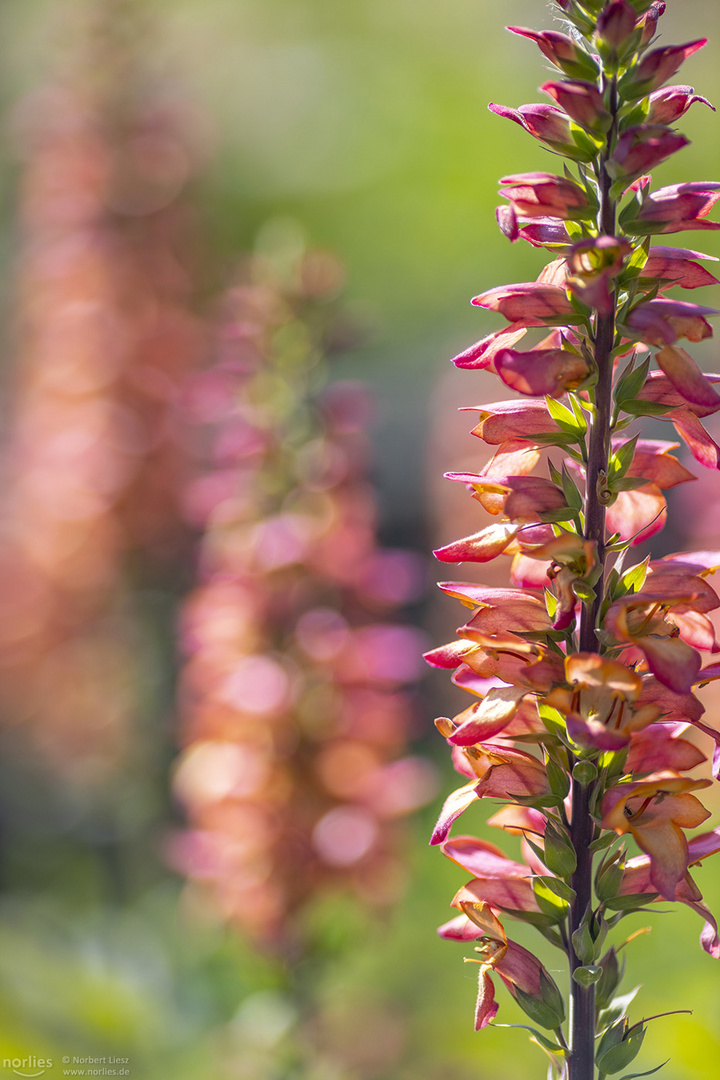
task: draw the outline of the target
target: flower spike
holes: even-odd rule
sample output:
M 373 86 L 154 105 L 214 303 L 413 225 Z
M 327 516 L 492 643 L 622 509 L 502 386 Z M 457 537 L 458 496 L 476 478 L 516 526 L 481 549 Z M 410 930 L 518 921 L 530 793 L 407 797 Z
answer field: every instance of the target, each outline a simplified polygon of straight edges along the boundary
M 710 814 L 695 794 L 713 783 L 693 772 L 708 765 L 705 752 L 684 735 L 691 726 L 714 743 L 712 772 L 720 777 L 720 733 L 706 717 L 695 689 L 720 677 L 720 662 L 703 662 L 702 654 L 720 652 L 711 616 L 720 606 L 712 576 L 720 566 L 720 553 L 702 552 L 632 562 L 631 552 L 664 528 L 670 514 L 665 492 L 696 477 L 674 453 L 679 443 L 643 436 L 643 417 L 671 423 L 698 463 L 720 469 L 720 448 L 702 423 L 720 410 L 720 376 L 704 372 L 691 346 L 711 338 L 716 308 L 679 299 L 671 290 L 718 286 L 702 252 L 653 242 L 668 233 L 720 229 L 710 214 L 720 197 L 718 181 L 687 182 L 656 188 L 650 174 L 689 142 L 674 126 L 696 102 L 714 107 L 689 85 L 667 85 L 685 61 L 707 43 L 703 37 L 678 45 L 654 44 L 664 0 L 554 0 L 568 32 L 507 28 L 535 43 L 559 73 L 541 87 L 553 103 L 489 107 L 492 112 L 516 123 L 566 162 L 564 171 L 511 173 L 501 179 L 497 222 L 504 237 L 552 253 L 534 280 L 488 288 L 471 302 L 508 322 L 455 357 L 457 367 L 494 374 L 516 397 L 479 405 L 473 434 L 495 451 L 478 467 L 449 473 L 496 522 L 478 521 L 477 531 L 437 549 L 440 561 L 486 563 L 502 555 L 511 556 L 510 589 L 464 581 L 442 584 L 443 591 L 466 608 L 456 640 L 427 654 L 430 664 L 453 671 L 452 682 L 473 696 L 468 707 L 435 723 L 465 784 L 447 797 L 431 840 L 471 877 L 451 902 L 460 913 L 439 929 L 442 937 L 476 945 L 480 973 L 475 1026 L 483 1029 L 496 1017 L 495 975 L 547 1036 L 534 1032 L 559 1080 L 588 1080 L 625 1072 L 640 1048 L 646 1026 L 627 1020 L 628 997 L 616 996 L 622 975 L 615 946 L 605 949 L 604 938 L 627 914 L 658 900 L 688 905 L 705 920 L 700 942 L 709 955 L 720 959 L 720 933 L 692 875 L 693 864 L 720 851 L 719 830 L 687 838 Z M 533 925 L 569 961 L 571 1009 L 537 958 L 508 939 L 500 920 L 507 914 Z M 457 818 L 479 814 L 487 799 L 504 804 L 489 823 L 520 835 L 524 863 L 508 857 L 486 840 L 452 833 Z M 624 843 L 629 837 L 643 853 L 628 860 Z

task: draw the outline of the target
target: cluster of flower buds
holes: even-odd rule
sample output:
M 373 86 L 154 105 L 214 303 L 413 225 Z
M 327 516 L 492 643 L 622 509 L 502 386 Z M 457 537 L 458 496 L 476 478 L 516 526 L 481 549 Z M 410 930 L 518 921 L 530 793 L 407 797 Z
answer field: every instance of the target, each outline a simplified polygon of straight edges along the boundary
M 339 883 L 372 903 L 394 899 L 400 879 L 396 821 L 431 797 L 434 787 L 431 767 L 404 749 L 415 720 L 411 688 L 417 676 L 418 632 L 389 618 L 422 588 L 421 560 L 409 552 L 377 548 L 374 497 L 366 479 L 368 398 L 361 385 L 346 383 L 325 384 L 323 355 L 333 334 L 333 301 L 341 281 L 340 268 L 329 254 L 308 251 L 283 274 L 257 256 L 245 270 L 246 283 L 229 292 L 221 327 L 217 363 L 188 387 L 189 408 L 211 431 L 210 461 L 190 492 L 187 508 L 203 530 L 199 584 L 184 606 L 181 634 L 186 660 L 181 679 L 182 753 L 175 772 L 174 791 L 187 812 L 190 828 L 171 840 L 170 858 L 228 919 L 264 946 L 279 946 L 302 936 L 296 915 L 317 890 Z
M 20 106 L 16 128 L 25 159 L 20 192 L 21 235 L 16 294 L 16 388 L 2 499 L 3 527 L 0 543 L 0 688 L 7 717 L 27 725 L 57 771 L 90 772 L 115 764 L 126 746 L 136 667 L 121 594 L 130 551 L 166 556 L 181 551 L 183 471 L 178 400 L 187 369 L 200 364 L 203 350 L 201 325 L 189 309 L 188 212 L 183 190 L 193 162 L 177 117 L 154 96 L 128 94 L 128 84 L 105 58 L 120 62 L 112 25 L 106 25 L 104 37 L 86 33 L 72 78 L 57 82 Z
M 565 77 L 542 86 L 554 104 L 490 109 L 522 125 L 535 139 L 573 164 L 562 173 L 534 172 L 503 178 L 498 220 L 504 235 L 550 250 L 553 258 L 535 281 L 492 288 L 472 301 L 509 322 L 456 357 L 458 367 L 489 370 L 521 397 L 480 406 L 473 434 L 496 450 L 481 472 L 452 474 L 497 521 L 435 552 L 442 561 L 485 563 L 504 554 L 512 557 L 509 589 L 455 582 L 440 587 L 473 611 L 454 641 L 427 654 L 431 665 L 455 670 L 453 681 L 476 698 L 460 715 L 436 722 L 466 783 L 446 800 L 431 842 L 473 876 L 452 901 L 460 913 L 439 931 L 444 937 L 475 942 L 481 978 L 475 1026 L 482 1029 L 497 1013 L 491 976 L 496 973 L 536 1024 L 551 1031 L 534 1035 L 551 1060 L 551 1075 L 581 1080 L 623 1072 L 641 1048 L 647 1021 L 629 1025 L 626 1000 L 615 996 L 623 972 L 607 934 L 629 915 L 660 900 L 685 903 L 703 917 L 702 946 L 713 957 L 720 957 L 718 930 L 690 868 L 720 849 L 720 830 L 686 836 L 710 816 L 695 793 L 713 783 L 692 771 L 708 759 L 695 736 L 714 743 L 713 774 L 720 773 L 720 733 L 705 721 L 696 688 L 720 676 L 720 665 L 701 659 L 719 650 L 710 616 L 720 605 L 711 577 L 720 565 L 720 552 L 695 552 L 632 563 L 633 547 L 653 536 L 667 522 L 666 490 L 695 478 L 673 453 L 679 443 L 642 437 L 634 428 L 640 417 L 653 417 L 671 424 L 699 464 L 718 469 L 720 451 L 701 420 L 720 410 L 719 376 L 705 375 L 682 343 L 709 338 L 711 307 L 668 297 L 669 289 L 717 285 L 701 251 L 652 244 L 654 235 L 720 228 L 706 216 L 720 194 L 720 183 L 685 183 L 653 190 L 649 171 L 688 142 L 671 126 L 694 103 L 709 104 L 688 86 L 664 85 L 705 41 L 657 47 L 653 36 L 665 6 L 660 0 L 558 0 L 565 32 L 508 28 L 535 43 Z M 505 916 L 527 921 L 569 957 L 571 1003 L 569 1032 L 563 994 L 537 957 L 506 937 Z M 453 822 L 474 803 L 489 798 L 507 803 L 489 822 L 521 837 L 524 862 L 515 862 L 488 841 L 450 833 Z M 532 475 L 549 447 L 549 476 Z

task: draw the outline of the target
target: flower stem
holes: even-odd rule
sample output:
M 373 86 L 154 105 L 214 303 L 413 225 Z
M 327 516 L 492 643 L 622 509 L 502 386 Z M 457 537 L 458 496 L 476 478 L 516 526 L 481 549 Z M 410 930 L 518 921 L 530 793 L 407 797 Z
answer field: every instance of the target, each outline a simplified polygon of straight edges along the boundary
M 615 309 L 608 315 L 597 316 L 595 328 L 594 356 L 597 372 L 594 410 L 588 448 L 584 538 L 595 542 L 598 564 L 604 568 L 606 488 L 610 450 L 610 433 L 612 398 L 612 354 L 615 336 Z M 577 858 L 577 866 L 570 883 L 576 895 L 570 910 L 570 941 L 569 958 L 571 975 L 581 964 L 572 945 L 572 937 L 592 903 L 592 855 L 588 848 L 593 839 L 594 825 L 590 813 L 592 785 L 584 786 L 572 779 L 572 798 L 571 839 Z M 595 986 L 582 987 L 571 978 L 570 1003 L 570 1037 L 569 1080 L 593 1080 L 594 1070 L 595 1015 Z M 611 180 L 604 165 L 611 152 L 616 125 L 614 121 L 597 173 L 600 196 L 598 223 L 600 233 L 613 236 L 616 228 L 616 206 L 610 195 Z M 579 630 L 579 650 L 598 652 L 596 621 L 603 596 L 604 572 L 595 585 L 595 601 L 583 605 Z M 610 107 L 615 117 L 617 112 L 617 95 L 614 83 L 610 88 Z

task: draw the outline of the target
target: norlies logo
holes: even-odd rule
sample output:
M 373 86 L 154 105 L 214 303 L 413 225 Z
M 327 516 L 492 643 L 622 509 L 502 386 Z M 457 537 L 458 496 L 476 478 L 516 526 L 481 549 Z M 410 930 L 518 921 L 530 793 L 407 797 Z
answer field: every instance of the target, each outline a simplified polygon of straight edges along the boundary
M 3 1058 L 3 1068 L 10 1070 L 19 1076 L 32 1078 L 42 1076 L 46 1070 L 52 1068 L 54 1062 L 49 1058 L 39 1058 L 33 1055 L 23 1057 Z

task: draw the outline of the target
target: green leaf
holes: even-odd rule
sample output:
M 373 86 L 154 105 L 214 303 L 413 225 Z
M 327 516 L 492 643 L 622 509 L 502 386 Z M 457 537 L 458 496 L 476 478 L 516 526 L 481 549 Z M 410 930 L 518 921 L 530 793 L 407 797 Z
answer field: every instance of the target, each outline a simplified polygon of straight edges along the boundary
M 588 604 L 593 604 L 597 596 L 595 590 L 582 579 L 576 578 L 572 583 L 573 592 L 579 601 Z
M 575 899 L 576 893 L 567 883 L 556 877 L 544 875 L 536 875 L 533 879 L 533 885 L 538 881 L 557 896 L 566 901 L 571 902 Z
M 643 1072 L 631 1074 L 627 1074 L 619 1080 L 637 1080 L 637 1078 L 648 1076 L 655 1073 L 665 1066 L 669 1062 L 670 1058 L 668 1058 L 663 1063 L 652 1069 Z
M 639 476 L 627 476 L 612 482 L 609 486 L 613 493 L 636 490 L 650 483 L 646 478 Z
M 673 407 L 659 402 L 654 402 L 642 399 L 636 399 L 634 400 L 625 400 L 622 405 L 624 411 L 634 416 L 661 416 L 669 411 Z
M 614 395 L 616 402 L 625 409 L 625 402 L 635 400 L 645 384 L 650 366 L 650 357 L 648 357 L 635 368 L 633 359 L 619 380 L 615 388 Z
M 624 595 L 628 592 L 636 592 L 640 590 L 644 584 L 649 566 L 650 555 L 644 561 L 629 568 L 622 576 L 621 581 L 624 587 Z
M 561 1024 L 564 1018 L 564 1008 L 561 1014 L 551 1005 L 525 992 L 518 985 L 513 985 L 511 989 L 514 998 L 526 1014 L 536 1023 L 547 1029 L 554 1030 Z
M 533 891 L 537 902 L 541 912 L 550 917 L 557 923 L 562 922 L 566 917 L 568 910 L 568 903 L 564 900 L 558 897 L 556 893 L 545 885 L 543 881 L 538 878 L 534 878 L 532 882 Z
M 544 523 L 553 523 L 574 520 L 577 514 L 577 509 L 567 508 L 569 509 L 560 509 L 552 511 L 546 511 L 538 514 L 539 520 Z
M 612 482 L 624 477 L 633 462 L 637 443 L 639 435 L 636 435 L 624 443 L 610 456 L 608 476 Z
M 658 893 L 644 893 L 616 896 L 604 902 L 606 907 L 616 911 L 631 911 L 643 907 L 657 898 Z
M 562 1056 L 566 1056 L 566 1051 L 556 1043 L 554 1043 L 536 1029 L 528 1025 L 518 1024 L 493 1023 L 492 1027 L 522 1029 L 531 1032 L 542 1045 L 551 1052 Z
M 577 486 L 569 473 L 564 463 L 562 469 L 561 483 L 562 489 L 568 506 L 576 510 L 582 509 L 583 503 L 583 498 Z
M 545 766 L 548 779 L 553 794 L 557 795 L 564 799 L 570 791 L 570 780 L 566 771 L 562 766 L 551 759 L 548 759 Z M 550 868 L 555 872 L 554 868 Z
M 610 829 L 590 844 L 589 848 L 590 852 L 595 853 L 605 849 L 610 846 L 615 839 L 617 839 L 617 834 Z
M 620 1043 L 612 1047 L 596 1059 L 599 1071 L 603 1073 L 614 1073 L 620 1071 L 632 1062 L 640 1051 L 646 1032 L 645 1026 L 641 1024 L 631 1029 Z
M 637 986 L 631 991 L 623 995 L 616 997 L 609 1006 L 601 1011 L 598 1020 L 598 1029 L 601 1030 L 605 1027 L 611 1026 L 626 1014 L 628 1008 L 640 990 L 640 986 Z
M 552 418 L 564 432 L 576 436 L 584 433 L 585 428 L 580 425 L 573 411 L 555 398 L 546 397 L 545 400 L 548 411 Z
M 586 988 L 597 983 L 602 975 L 602 970 L 598 965 L 581 966 L 575 969 L 572 974 L 573 980 L 579 985 Z

